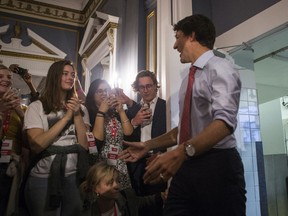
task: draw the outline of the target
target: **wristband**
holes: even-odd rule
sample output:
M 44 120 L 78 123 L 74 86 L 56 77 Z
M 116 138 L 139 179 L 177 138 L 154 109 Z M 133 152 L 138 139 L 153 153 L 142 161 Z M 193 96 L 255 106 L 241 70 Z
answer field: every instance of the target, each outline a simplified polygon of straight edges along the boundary
M 138 127 L 138 125 L 134 124 L 133 125 L 134 119 L 135 118 L 131 119 L 131 125 L 132 125 L 134 129 Z
M 129 119 L 127 119 L 123 121 L 122 124 L 129 122 Z
M 97 114 L 102 114 L 104 116 L 107 114 L 103 112 L 98 110 Z
M 103 115 L 99 113 L 95 115 L 97 116 L 95 117 L 103 117 L 104 119 L 104 115 Z

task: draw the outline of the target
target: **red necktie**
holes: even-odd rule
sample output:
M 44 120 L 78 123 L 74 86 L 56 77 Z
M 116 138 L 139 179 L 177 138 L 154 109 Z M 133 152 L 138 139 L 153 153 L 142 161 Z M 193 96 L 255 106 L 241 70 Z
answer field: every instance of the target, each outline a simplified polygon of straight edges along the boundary
M 179 140 L 179 144 L 181 144 L 189 139 L 190 139 L 191 127 L 191 112 L 190 114 L 191 106 L 191 102 L 192 90 L 194 79 L 194 75 L 197 69 L 197 67 L 193 66 L 190 69 L 189 74 L 189 78 L 185 96 L 184 102 L 182 115 L 181 120 L 180 135 Z

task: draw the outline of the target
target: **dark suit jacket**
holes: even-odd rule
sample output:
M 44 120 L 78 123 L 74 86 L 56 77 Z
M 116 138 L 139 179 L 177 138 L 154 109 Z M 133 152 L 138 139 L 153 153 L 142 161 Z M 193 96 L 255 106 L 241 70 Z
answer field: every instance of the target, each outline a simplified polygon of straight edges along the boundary
M 166 101 L 160 98 L 158 98 L 155 108 L 152 121 L 151 138 L 154 138 L 163 134 L 166 133 Z M 124 140 L 136 142 L 134 141 L 140 141 L 141 137 L 141 126 L 136 127 L 131 135 L 124 138 L 126 139 Z M 141 108 L 141 105 L 133 101 L 133 103 L 132 107 L 128 108 L 127 113 L 128 118 L 131 120 L 137 113 Z M 154 149 L 153 152 L 155 153 L 160 151 L 163 152 L 167 150 L 162 148 L 163 149 Z
M 136 162 L 127 164 L 132 186 L 136 193 L 140 196 L 145 196 L 154 194 L 165 191 L 167 187 L 167 183 L 162 183 L 154 185 L 148 185 L 144 184 L 143 177 L 145 170 L 147 157 L 144 157 Z M 154 138 L 163 134 L 166 133 L 166 101 L 158 97 L 155 108 L 152 120 L 151 138 Z M 157 208 L 151 209 L 146 209 L 141 212 L 139 216 L 147 216 L 145 215 L 153 216 L 157 216 L 162 215 L 162 206 L 157 206 Z M 132 107 L 128 108 L 127 113 L 127 117 L 131 120 L 137 113 L 141 109 L 141 105 L 133 101 Z M 134 129 L 133 134 L 124 138 L 125 140 L 134 142 L 140 141 L 141 137 L 141 126 Z M 161 152 L 165 152 L 166 148 L 153 149 L 153 153 Z
M 151 195 L 151 196 L 140 197 L 136 196 L 136 195 L 133 189 L 129 188 L 121 191 L 119 196 L 116 200 L 119 209 L 122 215 L 123 216 L 138 216 L 143 210 L 148 209 L 155 210 L 155 208 L 158 208 L 163 205 L 163 201 L 160 194 Z M 91 203 L 87 200 L 85 200 L 83 210 L 81 216 L 98 216 L 102 215 L 100 214 L 98 209 L 97 200 L 96 201 Z
M 167 184 L 163 183 L 154 185 L 148 185 L 144 184 L 143 180 L 143 176 L 145 172 L 146 163 L 147 157 L 141 159 L 134 163 L 129 163 L 127 164 L 129 172 L 132 185 L 137 194 L 142 196 L 154 194 L 163 191 L 167 188 Z M 152 120 L 151 138 L 154 138 L 163 134 L 166 133 L 166 101 L 158 97 L 155 108 Z M 141 126 L 137 126 L 139 127 L 135 128 L 133 134 L 125 137 L 125 140 L 135 142 L 140 141 L 141 137 Z M 128 108 L 127 115 L 130 120 L 134 117 L 141 108 L 141 105 L 134 102 L 133 103 L 132 107 Z M 167 148 L 160 148 L 155 150 L 154 148 L 153 153 L 161 152 L 165 152 Z M 152 214 L 148 213 L 145 215 L 161 215 L 158 213 L 153 212 Z

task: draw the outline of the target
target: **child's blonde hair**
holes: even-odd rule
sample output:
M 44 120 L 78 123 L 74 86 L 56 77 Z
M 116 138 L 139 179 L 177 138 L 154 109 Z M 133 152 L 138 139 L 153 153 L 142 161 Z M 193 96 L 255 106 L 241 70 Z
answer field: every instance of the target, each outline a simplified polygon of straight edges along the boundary
M 117 173 L 118 176 L 118 173 L 114 166 L 109 165 L 104 161 L 102 161 L 95 164 L 91 167 L 89 169 L 86 176 L 86 179 L 80 186 L 81 191 L 86 194 L 87 198 L 91 200 L 95 198 L 95 191 L 96 187 L 104 177 L 106 178 L 113 179 L 116 173 Z

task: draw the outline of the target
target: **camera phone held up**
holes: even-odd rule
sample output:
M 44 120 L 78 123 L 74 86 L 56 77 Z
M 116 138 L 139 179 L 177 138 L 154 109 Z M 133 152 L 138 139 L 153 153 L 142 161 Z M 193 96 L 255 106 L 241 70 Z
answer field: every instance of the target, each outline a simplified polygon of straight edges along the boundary
M 17 74 L 21 76 L 22 78 L 28 71 L 29 70 L 20 67 L 16 64 L 11 64 L 9 67 L 9 68 L 12 72 Z

